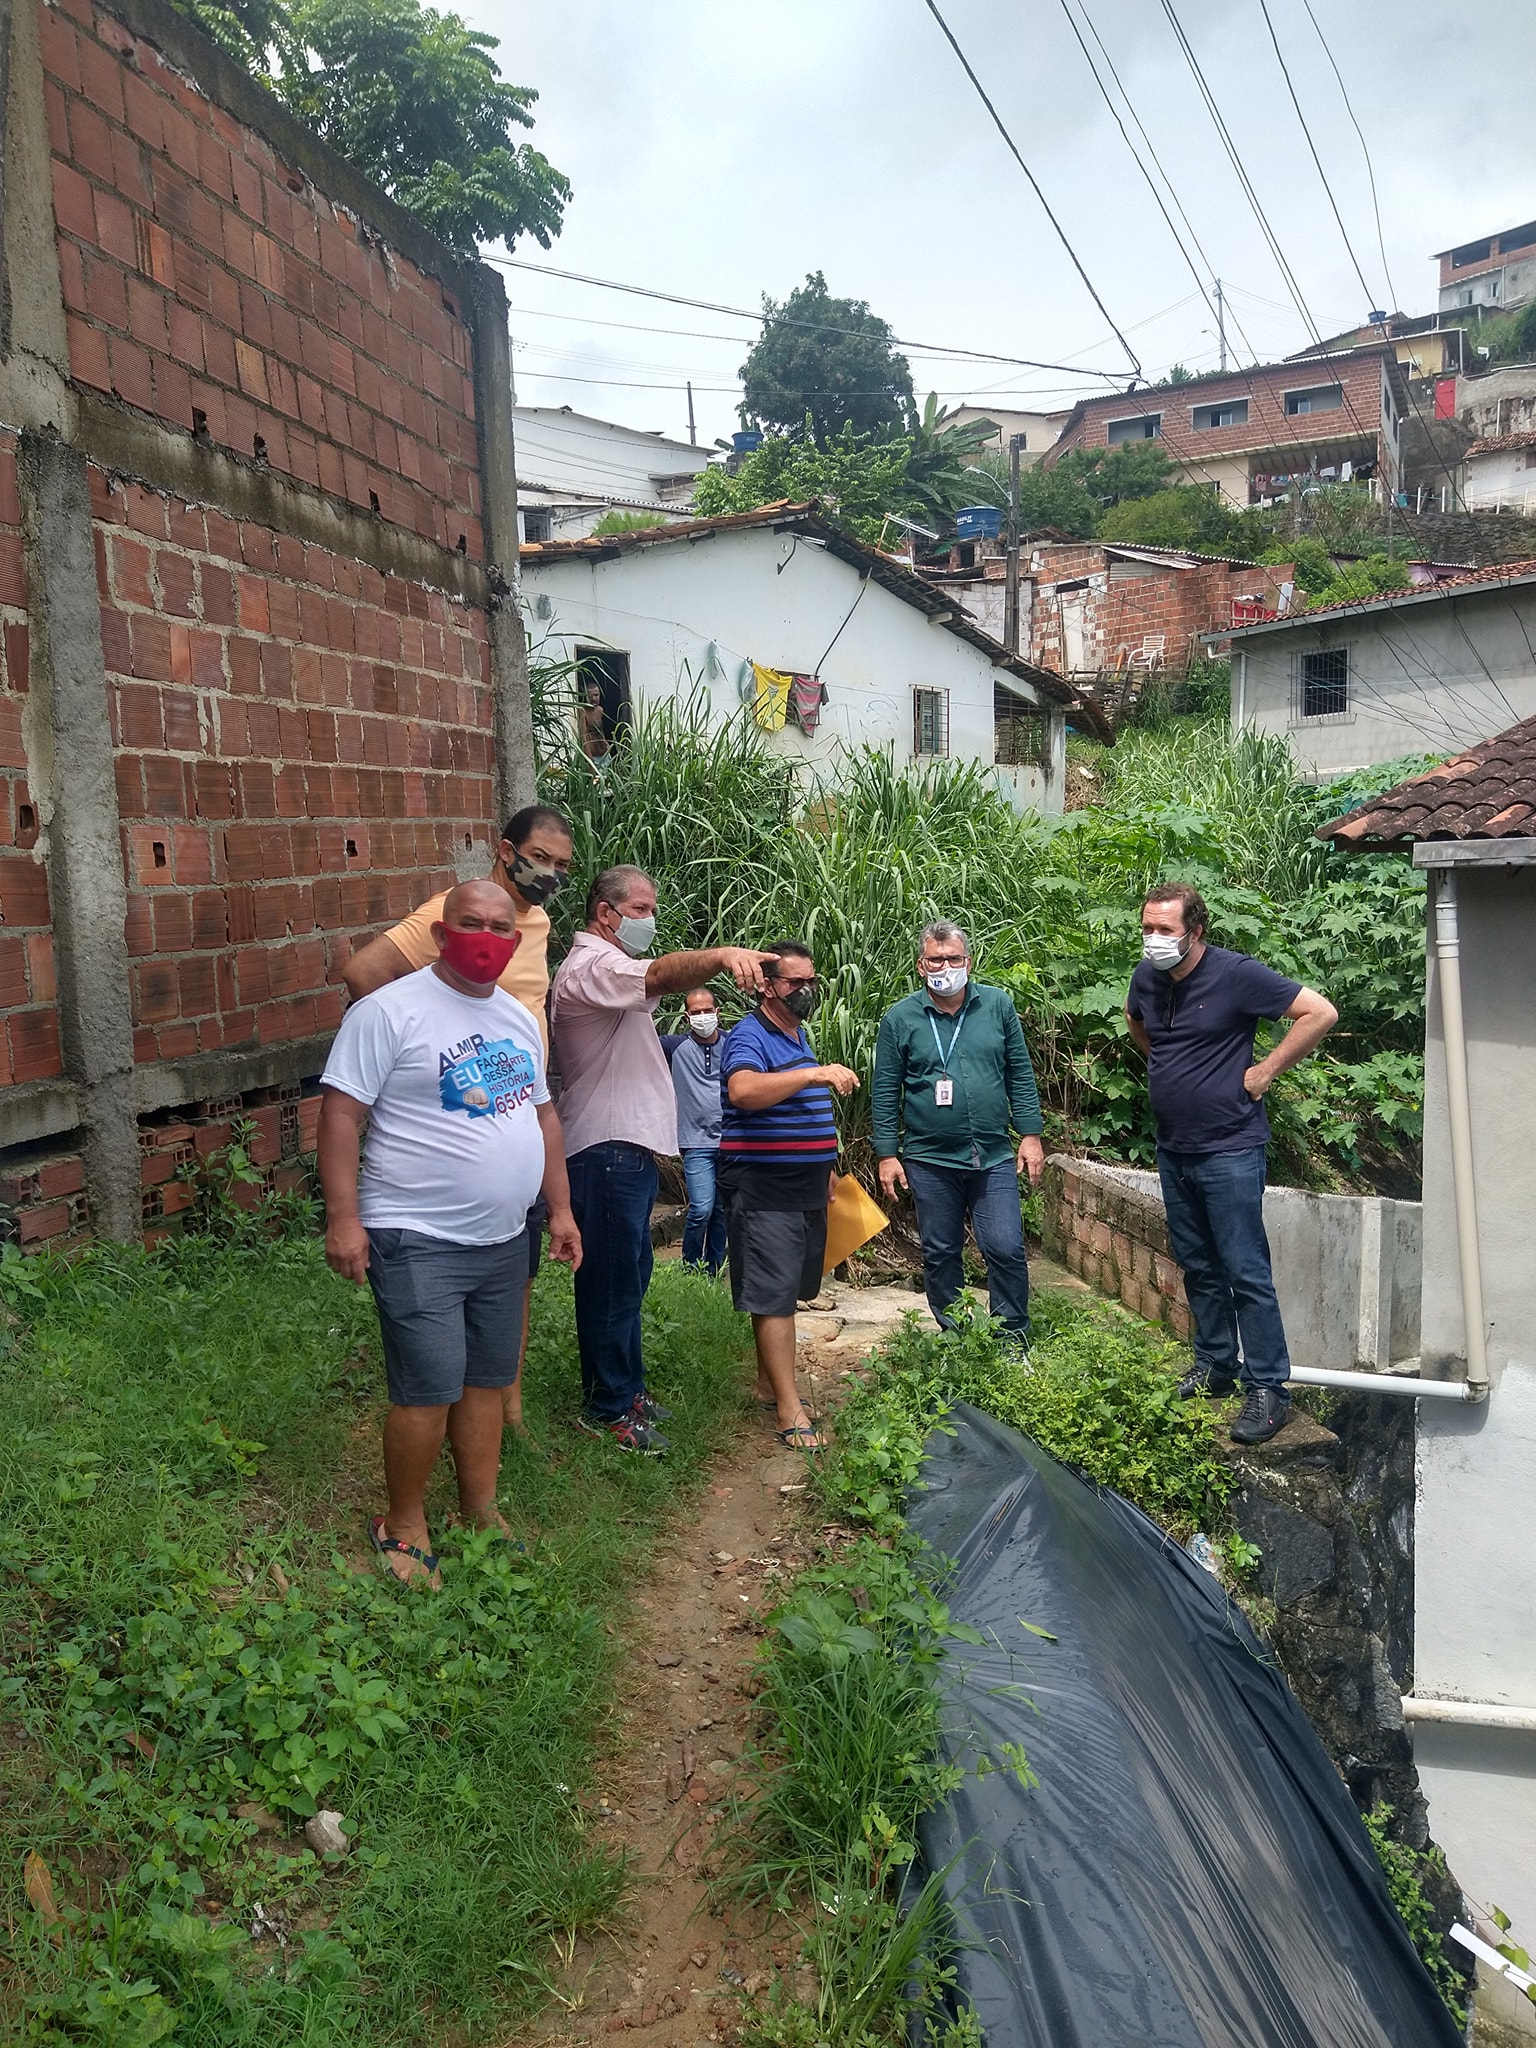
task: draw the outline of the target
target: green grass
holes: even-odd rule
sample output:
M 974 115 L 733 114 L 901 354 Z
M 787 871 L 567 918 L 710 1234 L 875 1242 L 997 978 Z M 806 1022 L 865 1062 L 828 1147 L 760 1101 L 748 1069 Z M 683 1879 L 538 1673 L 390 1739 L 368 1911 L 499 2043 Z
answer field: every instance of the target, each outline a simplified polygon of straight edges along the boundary
M 534 1442 L 509 1445 L 500 1499 L 527 1554 L 448 1536 L 442 1595 L 399 1589 L 370 1567 L 362 1527 L 378 1496 L 379 1384 L 369 1297 L 330 1276 L 313 1241 L 234 1250 L 190 1238 L 149 1255 L 101 1247 L 74 1261 L 6 1261 L 0 1282 L 10 1312 L 0 1384 L 8 1425 L 0 1466 L 0 1797 L 8 1954 L 0 1971 L 0 2036 L 127 2048 L 151 2044 L 476 2042 L 540 2004 L 553 1947 L 614 1917 L 626 1892 L 626 1875 L 579 1806 L 611 1695 L 626 1590 L 745 1401 L 745 1332 L 721 1290 L 671 1265 L 659 1267 L 647 1311 L 647 1348 L 657 1389 L 678 1412 L 671 1460 L 629 1461 L 567 1428 L 577 1395 L 567 1275 L 547 1268 L 537 1288 L 526 1405 Z M 342 1811 L 356 1848 L 339 1868 L 323 1868 L 293 1831 L 320 1805 Z M 24 1857 L 46 1865 L 61 1916 L 52 1927 L 23 1890 Z M 257 1902 L 288 1939 L 250 1941 Z M 436 1529 L 451 1498 L 445 1469 L 431 1501 Z

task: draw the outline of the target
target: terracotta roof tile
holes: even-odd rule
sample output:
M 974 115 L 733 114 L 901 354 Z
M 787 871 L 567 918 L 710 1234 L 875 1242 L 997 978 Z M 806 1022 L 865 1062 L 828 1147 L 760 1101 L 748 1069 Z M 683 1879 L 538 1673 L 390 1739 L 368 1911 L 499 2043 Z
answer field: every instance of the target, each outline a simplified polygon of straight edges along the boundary
M 1343 816 L 1318 828 L 1317 836 L 1348 846 L 1407 844 L 1425 840 L 1536 837 L 1536 720 L 1533 716 L 1426 773 L 1410 779 Z

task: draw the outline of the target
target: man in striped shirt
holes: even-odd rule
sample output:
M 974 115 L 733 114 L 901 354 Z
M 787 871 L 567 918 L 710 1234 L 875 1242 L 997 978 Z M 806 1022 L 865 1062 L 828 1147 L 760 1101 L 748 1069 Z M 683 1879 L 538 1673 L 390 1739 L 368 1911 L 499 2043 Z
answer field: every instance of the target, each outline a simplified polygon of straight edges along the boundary
M 764 991 L 757 1009 L 729 1032 L 722 1057 L 723 1113 L 719 1154 L 719 1183 L 727 1203 L 730 1269 L 734 1306 L 752 1317 L 758 1364 L 758 1398 L 775 1404 L 780 1440 L 796 1448 L 817 1450 L 822 1440 L 795 1384 L 795 1308 L 798 1300 L 814 1297 L 822 1283 L 828 1207 L 838 1151 L 831 1092 L 846 1096 L 861 1084 L 848 1067 L 818 1064 L 803 1026 L 815 1007 L 818 989 L 813 960 L 805 945 L 784 941 L 764 964 Z

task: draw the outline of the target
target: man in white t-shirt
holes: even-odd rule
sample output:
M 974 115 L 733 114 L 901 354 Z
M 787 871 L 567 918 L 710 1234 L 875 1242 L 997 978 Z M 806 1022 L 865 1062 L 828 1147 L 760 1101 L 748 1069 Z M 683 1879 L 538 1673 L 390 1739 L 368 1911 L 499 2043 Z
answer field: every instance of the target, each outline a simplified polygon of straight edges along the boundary
M 327 1210 L 326 1257 L 335 1272 L 372 1288 L 378 1309 L 391 1405 L 383 1437 L 389 1511 L 370 1520 L 370 1540 L 396 1578 L 440 1583 L 425 1516 L 424 1491 L 446 1435 L 452 1448 L 463 1518 L 473 1527 L 504 1527 L 496 1505 L 504 1389 L 517 1378 L 527 1266 L 527 1211 L 541 1190 L 550 1212 L 550 1256 L 578 1268 L 582 1246 L 571 1210 L 561 1125 L 548 1093 L 540 1023 L 497 983 L 518 944 L 515 908 L 505 889 L 478 880 L 449 890 L 433 931 L 440 957 L 355 1003 L 343 1019 L 325 1068 L 317 1156 Z M 359 1187 L 360 1144 L 365 1123 L 369 1131 Z
M 657 1186 L 656 1154 L 678 1151 L 676 1104 L 667 1059 L 651 1020 L 661 996 L 701 988 L 718 974 L 729 973 L 742 989 L 761 990 L 764 954 L 733 946 L 647 958 L 656 930 L 657 897 L 653 881 L 636 867 L 620 866 L 599 875 L 588 894 L 586 927 L 577 934 L 551 985 L 550 1021 L 558 1068 L 573 1210 L 588 1253 L 575 1284 L 575 1312 L 585 1403 L 578 1425 L 630 1452 L 659 1456 L 667 1446 L 656 1425 L 668 1418 L 645 1388 L 641 1343 L 642 1304 L 652 1269 L 650 1217 Z

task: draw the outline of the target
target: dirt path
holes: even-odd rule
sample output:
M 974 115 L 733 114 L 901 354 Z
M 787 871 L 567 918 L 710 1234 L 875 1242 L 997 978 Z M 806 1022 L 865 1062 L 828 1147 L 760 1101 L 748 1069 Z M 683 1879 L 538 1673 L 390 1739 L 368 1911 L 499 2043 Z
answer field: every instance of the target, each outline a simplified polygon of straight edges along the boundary
M 660 1553 L 651 1581 L 637 1602 L 642 1614 L 620 1703 L 621 1750 L 600 1774 L 592 1802 L 593 1817 L 630 1859 L 634 1888 L 629 1924 L 610 1938 L 578 1945 L 568 1964 L 551 1968 L 556 2000 L 519 2040 L 577 2048 L 632 2030 L 644 2030 L 648 2048 L 673 2048 L 722 2038 L 734 2017 L 741 1988 L 763 1989 L 772 1973 L 795 1966 L 794 1932 L 785 1924 L 763 1926 L 762 1915 L 728 1924 L 708 1911 L 703 1863 L 748 1736 L 748 1683 L 757 1648 L 759 1619 L 813 1552 L 821 1527 L 809 1508 L 803 1456 L 776 1445 L 770 1418 L 714 1464 L 698 1518 Z M 840 1387 L 884 1331 L 923 1301 L 909 1289 L 832 1287 L 833 1309 L 799 1317 L 801 1383 L 817 1410 L 838 1400 Z
M 600 1774 L 591 1805 L 597 1822 L 629 1859 L 635 1884 L 628 1922 L 610 1938 L 578 1944 L 567 1964 L 551 1963 L 555 1998 L 536 2024 L 514 2039 L 543 2048 L 584 2048 L 633 2030 L 644 2031 L 646 2048 L 686 2048 L 724 2038 L 736 2015 L 740 1990 L 765 1990 L 775 1973 L 794 1972 L 797 1944 L 790 1924 L 743 1916 L 730 1923 L 709 1913 L 704 1862 L 749 1733 L 749 1684 L 762 1617 L 812 1555 L 823 1530 L 807 1493 L 804 1459 L 777 1445 L 767 1417 L 712 1468 L 698 1519 L 662 1550 L 644 1593 L 618 1710 L 619 1749 Z M 878 1339 L 910 1311 L 929 1321 L 921 1294 L 902 1286 L 855 1288 L 833 1284 L 825 1297 L 833 1307 L 798 1317 L 801 1384 L 817 1410 L 832 1404 Z M 1082 1283 L 1031 1250 L 1035 1283 L 1081 1290 Z

